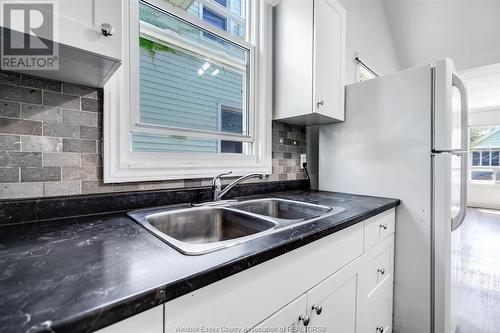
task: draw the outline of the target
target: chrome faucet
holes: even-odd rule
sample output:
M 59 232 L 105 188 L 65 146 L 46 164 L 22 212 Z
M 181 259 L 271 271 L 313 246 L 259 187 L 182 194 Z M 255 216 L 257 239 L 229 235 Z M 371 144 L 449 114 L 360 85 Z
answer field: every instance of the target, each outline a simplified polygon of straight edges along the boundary
M 213 201 L 218 201 L 228 192 L 235 186 L 241 182 L 248 179 L 252 178 L 256 178 L 263 179 L 266 175 L 262 173 L 251 173 L 243 176 L 239 178 L 232 182 L 228 185 L 222 191 L 221 181 L 221 177 L 232 174 L 232 170 L 228 172 L 224 173 L 218 175 L 213 178 L 212 186 L 213 194 Z

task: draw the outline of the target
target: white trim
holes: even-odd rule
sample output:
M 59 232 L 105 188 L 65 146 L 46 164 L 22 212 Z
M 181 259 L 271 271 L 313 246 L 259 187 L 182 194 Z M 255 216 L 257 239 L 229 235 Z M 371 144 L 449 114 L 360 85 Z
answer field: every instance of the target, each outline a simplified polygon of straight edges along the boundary
M 138 2 L 124 1 L 123 44 L 123 64 L 104 87 L 104 182 L 108 183 L 213 177 L 222 170 L 231 169 L 235 176 L 253 172 L 271 173 L 271 151 L 272 79 L 271 75 L 272 57 L 272 13 L 270 2 L 266 1 L 249 1 L 254 10 L 248 12 L 248 20 L 253 20 L 252 29 L 247 31 L 249 43 L 256 50 L 250 54 L 250 69 L 254 70 L 247 84 L 249 91 L 249 100 L 245 102 L 248 110 L 256 110 L 249 113 L 249 136 L 225 134 L 232 141 L 251 141 L 248 137 L 254 137 L 251 154 L 203 154 L 132 152 L 131 131 L 139 125 L 136 117 L 139 106 L 139 96 L 138 92 L 139 72 L 138 67 L 130 64 L 138 64 L 139 52 L 138 38 L 139 34 Z M 242 46 L 245 42 L 207 24 L 159 0 L 147 0 L 158 5 L 163 4 L 162 8 L 168 7 L 174 15 L 189 21 L 193 20 L 204 29 Z M 200 131 L 192 131 L 191 136 L 200 135 Z

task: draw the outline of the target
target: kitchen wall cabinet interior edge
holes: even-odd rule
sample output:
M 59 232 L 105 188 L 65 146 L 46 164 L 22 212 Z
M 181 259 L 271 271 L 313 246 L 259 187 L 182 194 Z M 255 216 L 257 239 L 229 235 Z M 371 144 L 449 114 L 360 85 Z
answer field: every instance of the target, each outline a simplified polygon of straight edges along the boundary
M 346 13 L 343 7 L 334 0 L 316 0 L 312 1 L 296 0 L 282 0 L 274 8 L 274 119 L 300 125 L 308 125 L 330 123 L 344 120 L 344 103 L 345 39 Z
M 54 23 L 53 29 L 36 29 L 38 39 L 54 41 L 59 69 L 53 70 L 26 70 L 19 67 L 13 68 L 13 71 L 59 81 L 64 81 L 96 87 L 102 87 L 109 78 L 121 64 L 122 54 L 122 4 L 122 0 L 84 0 L 78 1 L 54 0 L 51 7 L 44 7 L 44 4 L 34 2 L 29 4 L 29 10 L 39 11 L 49 24 Z M 23 47 L 24 39 L 20 37 L 19 32 L 26 34 L 17 23 L 12 26 L 1 26 L 7 32 L 14 32 L 13 37 L 9 39 L 15 47 Z M 102 32 L 102 25 L 109 28 Z M 6 38 L 10 38 L 10 33 L 5 33 Z

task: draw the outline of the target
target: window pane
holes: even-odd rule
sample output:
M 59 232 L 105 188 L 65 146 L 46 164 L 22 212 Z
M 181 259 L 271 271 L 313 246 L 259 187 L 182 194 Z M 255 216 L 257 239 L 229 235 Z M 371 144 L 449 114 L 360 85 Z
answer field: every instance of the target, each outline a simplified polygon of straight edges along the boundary
M 227 19 L 224 17 L 215 13 L 207 8 L 203 7 L 203 20 L 221 29 L 222 30 L 226 31 L 227 27 Z
M 190 129 L 247 134 L 246 92 L 248 51 L 168 15 L 141 4 L 141 19 L 182 36 L 196 48 L 188 50 L 171 43 L 154 41 L 141 36 L 140 40 L 140 119 L 142 123 Z M 221 105 L 229 105 L 238 110 L 237 114 L 232 113 L 230 117 L 221 111 Z M 204 34 L 210 34 L 211 40 L 204 38 Z M 219 56 L 227 56 L 227 61 Z M 210 58 L 213 53 L 217 59 Z
M 500 158 L 500 151 L 492 151 L 491 154 L 491 165 L 494 166 L 500 166 L 500 161 L 499 156 Z
M 473 152 L 472 153 L 472 165 L 475 166 L 480 166 L 481 157 L 480 156 L 480 152 L 475 151 Z
M 474 180 L 478 180 L 489 181 L 493 180 L 493 171 L 472 171 L 471 174 L 471 179 Z
M 484 166 L 490 166 L 490 152 L 488 151 L 482 151 L 481 154 L 481 158 L 482 162 L 481 165 Z
M 246 0 L 208 0 L 202 1 L 196 0 L 189 4 L 187 1 L 181 2 L 181 6 L 175 3 L 180 1 L 166 0 L 162 0 L 187 11 L 185 12 L 193 16 L 205 19 L 205 15 L 207 8 L 211 11 L 213 15 L 224 18 L 227 24 L 223 27 L 217 23 L 213 25 L 222 30 L 227 31 L 234 36 L 246 40 L 246 16 L 245 12 L 246 4 Z M 184 6 L 187 2 L 189 7 Z M 211 23 L 213 22 L 206 20 L 204 20 Z M 228 31 L 227 27 L 231 28 Z
M 144 152 L 155 152 L 178 153 L 228 153 L 243 154 L 243 147 L 248 147 L 247 151 L 250 151 L 251 143 L 246 143 L 227 141 L 218 142 L 220 140 L 168 135 L 162 135 L 143 133 L 132 133 L 132 145 L 133 151 Z

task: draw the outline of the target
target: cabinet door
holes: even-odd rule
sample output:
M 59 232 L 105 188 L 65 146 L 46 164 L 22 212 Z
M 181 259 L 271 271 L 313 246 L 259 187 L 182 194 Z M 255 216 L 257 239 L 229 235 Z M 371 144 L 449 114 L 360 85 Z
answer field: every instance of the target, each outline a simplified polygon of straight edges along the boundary
M 295 332 L 302 331 L 303 327 L 303 322 L 299 318 L 301 315 L 305 317 L 307 308 L 307 296 L 304 294 L 259 324 L 251 331 L 258 332 Z
M 314 87 L 313 110 L 317 113 L 339 120 L 344 120 L 344 93 L 345 51 L 345 10 L 334 0 L 314 0 L 314 7 Z
M 362 316 L 359 320 L 357 329 L 357 333 L 392 333 L 392 291 L 389 291 L 381 297 L 379 297 L 378 302 L 374 303 L 367 313 Z
M 351 264 L 346 267 L 325 280 L 313 289 L 308 292 L 308 314 L 310 319 L 309 330 L 318 332 L 319 331 L 346 333 L 355 333 L 356 311 L 356 291 L 357 279 L 356 266 Z
M 138 332 L 147 333 L 163 333 L 164 329 L 163 324 L 163 305 L 161 305 L 136 315 L 114 324 L 97 331 L 95 333 L 134 333 Z
M 122 0 L 76 0 L 72 1 L 62 0 L 58 0 L 59 8 L 59 42 L 74 47 L 92 52 L 109 58 L 121 60 Z M 103 36 L 100 27 L 104 23 L 111 24 L 114 29 L 114 35 L 107 37 Z

